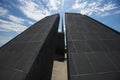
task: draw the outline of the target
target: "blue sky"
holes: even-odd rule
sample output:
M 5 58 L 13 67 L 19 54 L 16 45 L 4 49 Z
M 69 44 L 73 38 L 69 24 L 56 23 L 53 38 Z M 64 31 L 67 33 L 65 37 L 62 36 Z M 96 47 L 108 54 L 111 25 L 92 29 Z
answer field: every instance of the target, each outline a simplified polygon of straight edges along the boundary
M 79 13 L 90 16 L 91 17 L 103 23 L 116 30 L 120 32 L 120 0 L 0 0 L 0 46 L 1 46 L 16 36 L 36 22 L 45 17 L 52 14 L 59 13 L 62 15 L 62 13 L 66 12 Z

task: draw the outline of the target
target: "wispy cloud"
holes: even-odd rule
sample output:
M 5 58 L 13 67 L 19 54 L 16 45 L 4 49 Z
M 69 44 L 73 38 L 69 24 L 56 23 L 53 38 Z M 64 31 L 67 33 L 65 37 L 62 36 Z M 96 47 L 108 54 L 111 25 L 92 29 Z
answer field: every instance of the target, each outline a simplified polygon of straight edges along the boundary
M 7 14 L 8 12 L 8 10 L 3 8 L 4 7 L 0 7 L 0 16 L 3 16 Z
M 25 30 L 27 27 L 23 25 L 23 21 L 25 20 L 16 16 L 14 16 L 8 13 L 10 12 L 6 9 L 2 7 L 0 7 L 0 12 L 1 10 L 0 15 L 0 16 L 4 17 L 10 20 L 10 21 L 5 20 L 1 19 L 0 20 L 0 31 L 4 31 L 9 32 L 10 31 L 14 31 L 18 33 L 19 33 Z
M 8 18 L 13 22 L 17 23 L 21 23 L 21 25 L 24 21 L 25 20 L 16 16 L 10 15 L 8 15 Z
M 27 27 L 23 25 L 12 22 L 3 20 L 0 20 L 0 31 L 4 31 L 9 32 L 10 31 L 14 31 L 18 33 L 19 33 L 25 30 L 26 28 L 27 30 Z
M 19 7 L 22 12 L 29 18 L 33 19 L 33 20 L 37 21 L 41 19 L 46 16 L 50 15 L 50 12 L 46 9 L 41 6 L 43 5 L 39 5 L 35 2 L 31 0 L 19 0 L 20 4 Z
M 36 21 L 37 21 L 51 14 L 53 14 L 60 11 L 63 7 L 64 3 L 64 0 L 17 0 L 18 3 L 16 4 L 10 1 L 8 2 L 16 9 L 17 7 L 18 11 L 20 10 L 27 18 L 28 19 L 24 19 L 23 17 L 12 14 L 11 13 L 7 8 L 0 7 L 0 16 L 6 19 L 0 19 L 0 31 L 7 33 L 11 32 L 15 32 L 19 33 L 25 30 L 26 29 L 28 28 L 25 25 L 24 27 L 25 22 L 26 22 L 31 25 Z M 4 36 L 0 35 L 0 45 L 3 45 L 4 44 L 11 39 L 13 38 L 11 37 L 9 38 L 8 36 Z M 10 7 L 12 8 L 11 5 Z
M 64 2 L 63 0 L 41 0 L 36 2 L 36 0 L 19 0 L 20 5 L 18 7 L 27 17 L 32 19 L 36 21 L 37 21 L 49 15 L 55 13 L 53 12 L 58 12 L 62 9 Z
M 58 11 L 61 9 L 64 3 L 64 1 L 62 0 L 43 0 L 39 1 L 35 0 L 18 0 L 19 4 L 12 4 L 12 3 L 10 4 L 22 11 L 24 15 L 27 15 L 25 16 L 35 21 L 37 21 L 51 14 L 53 14 L 53 13 L 55 10 Z M 9 10 L 3 7 L 0 7 L 0 16 L 5 18 L 8 20 L 5 20 L 1 19 L 0 22 L 1 23 L 0 26 L 0 31 L 5 31 L 9 32 L 10 31 L 14 31 L 18 33 L 23 31 L 28 27 L 24 26 L 25 22 L 29 22 L 27 23 L 31 25 L 34 23 L 29 20 L 26 20 L 22 18 L 19 16 L 11 15 Z
M 105 5 L 101 8 L 99 8 L 101 12 L 103 12 L 115 9 L 117 8 L 116 5 L 117 4 L 115 4 L 110 1 L 111 2 L 106 3 L 108 4 L 103 4 Z
M 51 7 L 51 10 L 57 10 L 58 9 L 57 4 L 59 5 L 60 3 L 60 1 L 49 0 L 48 6 Z
M 64 1 L 63 3 L 63 0 L 49 0 L 47 6 L 48 6 L 50 10 L 60 10 L 60 9 L 63 5 Z
M 103 13 L 105 14 L 101 14 L 102 17 L 112 15 L 108 12 Z
M 35 24 L 33 22 L 29 21 L 28 22 L 30 25 Z
M 111 2 L 104 3 L 104 0 L 92 1 L 76 0 L 75 1 L 75 3 L 72 7 L 72 9 L 77 10 L 79 10 L 81 14 L 91 15 L 96 14 L 94 15 L 107 16 L 112 14 L 113 13 L 109 14 L 111 13 L 107 13 L 112 10 L 117 9 L 117 8 L 116 4 L 110 1 Z
M 115 14 L 120 14 L 120 10 L 118 10 L 113 13 Z
M 73 6 L 73 9 L 81 9 L 79 8 L 83 9 L 87 6 L 87 2 L 78 3 L 78 2 L 77 0 Z

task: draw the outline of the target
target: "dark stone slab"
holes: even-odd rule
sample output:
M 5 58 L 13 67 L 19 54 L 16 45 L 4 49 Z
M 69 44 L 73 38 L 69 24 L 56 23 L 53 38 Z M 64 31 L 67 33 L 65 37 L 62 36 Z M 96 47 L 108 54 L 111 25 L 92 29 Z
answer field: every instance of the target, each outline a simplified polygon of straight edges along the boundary
M 105 45 L 109 50 L 110 51 L 116 51 L 120 52 L 120 40 L 105 40 L 103 41 Z
M 81 52 L 90 52 L 91 50 L 89 47 L 88 43 L 86 42 L 88 41 L 72 41 L 75 47 L 76 51 L 80 53 Z
M 113 62 L 112 62 L 106 53 L 107 52 L 95 52 L 91 54 L 87 54 L 88 58 L 89 56 L 89 61 L 93 67 L 96 73 L 103 72 L 112 72 L 113 70 L 113 72 L 118 70 L 117 69 Z
M 90 74 L 78 76 L 74 76 L 72 80 L 75 80 L 73 79 L 78 80 L 119 80 L 120 78 L 119 74 L 120 76 L 120 72 L 110 72 L 108 73 L 104 73 L 94 74 Z
M 0 52 L 0 80 L 51 80 L 51 76 L 53 63 L 56 46 L 57 39 L 57 35 L 59 20 L 59 15 L 57 14 L 55 15 L 49 16 L 39 21 L 23 32 L 13 39 L 3 46 L 1 47 Z
M 94 68 L 90 62 L 86 54 L 88 53 L 83 53 L 85 52 L 81 53 L 74 53 L 72 54 L 71 52 L 70 56 L 73 56 L 74 62 L 74 66 L 76 66 L 77 74 L 78 75 L 79 74 L 83 74 L 95 72 L 94 69 Z M 70 63 L 71 65 L 71 62 Z
M 88 44 L 88 45 L 92 51 L 93 52 L 107 52 L 108 50 L 108 48 L 107 48 L 102 40 L 87 40 Z
M 120 36 L 119 32 L 117 32 L 93 19 L 87 16 L 79 14 L 70 13 L 66 13 L 65 18 L 66 25 L 67 35 L 68 59 L 68 79 L 71 80 L 120 80 L 120 76 L 119 78 L 120 72 L 120 67 L 119 63 L 120 59 Z
M 67 45 L 69 50 L 66 52 L 71 53 L 77 53 L 77 51 L 72 41 L 67 41 Z
M 69 40 L 72 41 L 70 40 L 74 41 L 85 40 L 86 40 L 86 37 L 82 34 L 84 33 L 80 32 L 78 33 L 71 33 L 71 34 L 68 38 L 68 42 Z

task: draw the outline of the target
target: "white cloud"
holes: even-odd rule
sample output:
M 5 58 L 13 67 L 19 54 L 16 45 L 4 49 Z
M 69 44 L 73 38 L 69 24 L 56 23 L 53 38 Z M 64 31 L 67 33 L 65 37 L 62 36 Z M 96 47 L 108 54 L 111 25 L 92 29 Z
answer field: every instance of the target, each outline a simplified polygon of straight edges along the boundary
M 20 6 L 19 7 L 20 9 L 27 17 L 37 21 L 41 19 L 46 16 L 50 15 L 50 12 L 46 9 L 42 8 L 41 5 L 39 5 L 33 1 L 31 0 L 20 0 Z
M 118 10 L 113 13 L 115 14 L 120 14 L 120 10 Z
M 77 0 L 75 5 L 73 5 L 73 9 L 79 9 L 79 8 L 83 9 L 87 6 L 87 2 L 80 3 L 76 3 L 78 2 Z
M 63 1 L 61 0 L 49 0 L 47 6 L 48 6 L 50 10 L 59 10 L 61 8 L 59 7 L 63 7 L 60 5 L 63 5 Z
M 8 17 L 12 22 L 19 23 L 23 23 L 24 19 L 11 15 L 8 15 Z
M 80 0 L 76 0 L 74 6 L 73 4 L 72 9 L 77 10 L 79 10 L 81 14 L 92 15 L 94 14 L 102 16 L 107 16 L 112 14 L 113 13 L 109 14 L 111 13 L 107 13 L 112 10 L 117 9 L 116 4 L 111 2 L 105 3 L 104 4 L 104 0 L 93 1 L 89 1 L 88 3 L 88 1 Z
M 10 31 L 14 31 L 18 33 L 22 32 L 23 31 L 27 28 L 26 26 L 22 25 L 24 21 L 25 20 L 21 18 L 13 15 L 9 14 L 9 11 L 6 9 L 2 7 L 0 7 L 0 16 L 4 17 L 10 20 L 11 21 L 8 21 L 0 19 L 0 31 L 4 31 L 9 32 Z
M 27 17 L 36 21 L 37 21 L 51 14 L 61 11 L 63 9 L 64 1 L 65 0 L 39 0 L 41 1 L 37 0 L 19 0 L 19 4 L 20 2 L 19 6 L 16 5 Z
M 28 22 L 30 25 L 35 24 L 33 22 L 29 21 Z
M 8 12 L 8 10 L 2 7 L 0 7 L 0 16 L 3 16 L 7 14 Z
M 26 28 L 27 30 L 27 27 L 20 24 L 18 24 L 16 23 L 3 20 L 0 20 L 0 31 L 4 31 L 9 32 L 10 31 L 14 31 L 18 33 L 19 33 L 25 30 Z
M 2 7 L 0 7 L 0 16 L 7 18 L 13 22 L 19 23 L 23 23 L 24 19 L 21 18 L 13 15 L 9 14 L 9 11 L 6 9 Z
M 111 2 L 109 2 L 106 4 L 101 8 L 100 9 L 101 12 L 103 12 L 115 9 L 117 8 L 115 4 Z
M 107 12 L 103 14 L 101 14 L 102 17 L 106 16 L 111 15 L 111 14 Z

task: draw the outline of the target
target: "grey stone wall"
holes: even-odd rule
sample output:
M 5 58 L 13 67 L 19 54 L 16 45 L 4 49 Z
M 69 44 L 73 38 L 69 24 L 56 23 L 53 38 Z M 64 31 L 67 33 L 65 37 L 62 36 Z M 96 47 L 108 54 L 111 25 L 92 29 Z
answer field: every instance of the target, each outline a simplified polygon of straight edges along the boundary
M 0 80 L 51 80 L 51 76 L 54 57 L 56 44 L 57 38 L 57 33 L 59 21 L 59 16 L 57 13 L 56 15 L 48 16 L 41 20 L 36 23 L 19 35 L 10 41 L 8 43 L 1 47 L 0 52 Z
M 109 27 L 106 26 L 97 21 L 90 18 L 90 17 L 79 14 L 66 13 L 65 17 L 66 21 L 67 35 L 68 56 L 68 75 L 69 80 L 120 80 L 120 67 L 119 63 L 120 59 L 120 34 L 114 30 Z

